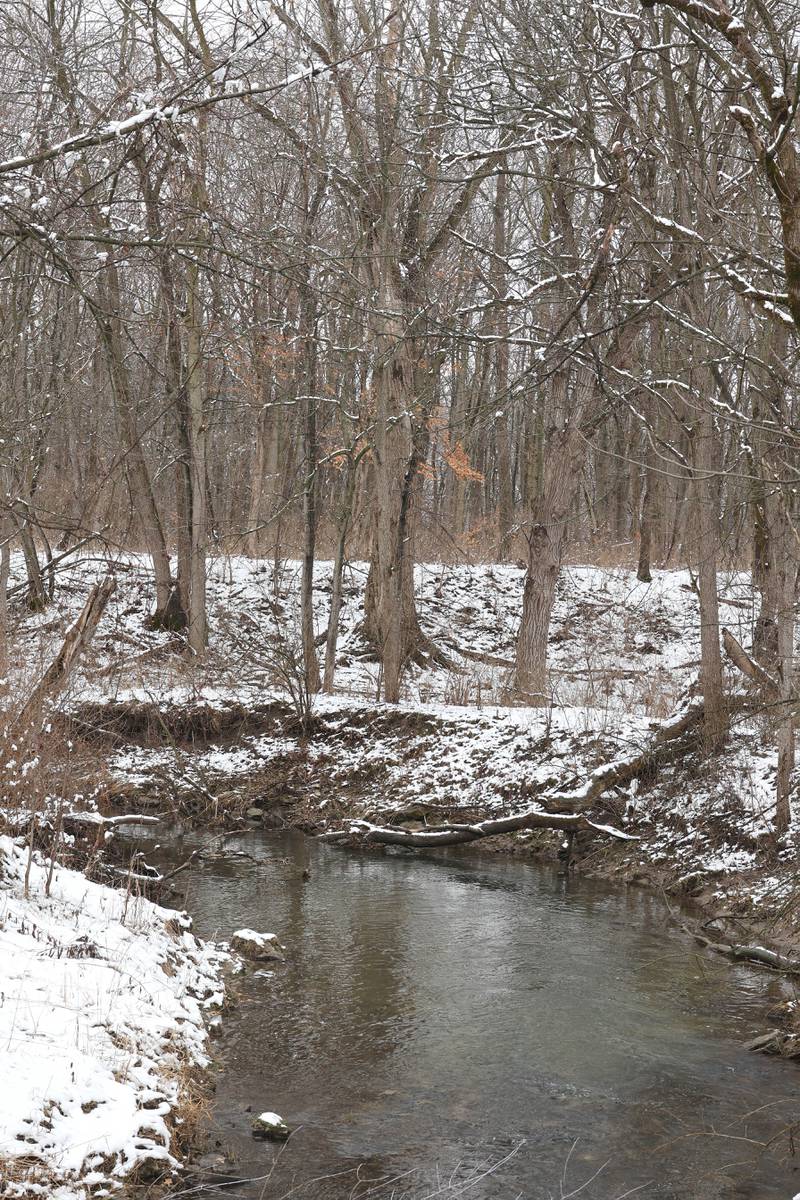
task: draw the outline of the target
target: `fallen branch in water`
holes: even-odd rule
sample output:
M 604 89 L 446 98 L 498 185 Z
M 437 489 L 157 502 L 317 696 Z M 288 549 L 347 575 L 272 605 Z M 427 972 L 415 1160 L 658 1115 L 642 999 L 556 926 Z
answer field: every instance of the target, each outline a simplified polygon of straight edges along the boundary
M 639 839 L 612 826 L 595 823 L 583 814 L 550 813 L 537 809 L 512 816 L 486 820 L 472 824 L 449 823 L 430 827 L 422 831 L 377 825 L 365 820 L 350 820 L 347 829 L 319 834 L 320 840 L 335 844 L 357 838 L 361 842 L 416 847 L 444 846 L 469 843 L 484 838 L 531 828 L 546 828 L 570 831 L 592 829 L 625 842 Z
M 132 863 L 127 867 L 110 866 L 109 870 L 114 874 L 124 878 L 129 881 L 143 884 L 147 887 L 158 890 L 168 881 L 184 871 L 196 861 L 203 859 L 202 851 L 194 850 L 187 859 L 172 869 L 164 873 L 146 863 L 141 853 L 135 856 L 146 870 L 134 870 Z
M 160 885 L 173 878 L 186 869 L 200 856 L 201 851 L 195 850 L 190 854 L 189 858 L 176 867 L 162 875 L 158 881 Z
M 777 952 L 758 945 L 747 945 L 715 940 L 682 923 L 683 929 L 701 945 L 716 952 L 738 961 L 746 961 L 763 965 L 786 974 L 800 975 L 800 961 L 789 958 Z

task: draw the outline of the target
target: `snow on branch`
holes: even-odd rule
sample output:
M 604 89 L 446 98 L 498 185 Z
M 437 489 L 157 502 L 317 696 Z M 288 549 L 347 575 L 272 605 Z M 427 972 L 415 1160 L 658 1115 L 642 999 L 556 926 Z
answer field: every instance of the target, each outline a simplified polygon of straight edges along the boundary
M 81 132 L 28 155 L 19 155 L 0 162 L 0 176 L 5 175 L 88 149 L 102 146 L 161 123 L 176 123 L 201 110 L 209 108 L 221 102 L 228 102 L 266 94 L 275 94 L 298 83 L 333 71 L 340 65 L 364 54 L 374 48 L 370 46 L 335 62 L 310 65 L 285 77 L 277 83 L 268 85 L 255 85 L 213 93 L 199 99 L 170 103 L 149 107 L 123 120 L 112 121 L 97 129 Z

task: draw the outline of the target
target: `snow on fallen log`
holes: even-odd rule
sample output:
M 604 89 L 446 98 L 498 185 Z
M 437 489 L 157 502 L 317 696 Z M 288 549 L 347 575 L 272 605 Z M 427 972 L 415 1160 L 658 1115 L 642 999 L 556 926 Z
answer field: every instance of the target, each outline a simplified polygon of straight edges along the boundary
M 0 1162 L 26 1195 L 77 1197 L 102 1184 L 113 1190 L 129 1174 L 146 1179 L 176 1166 L 171 1130 L 180 1113 L 189 1071 L 207 1066 L 205 1011 L 223 1002 L 222 970 L 229 957 L 192 936 L 188 918 L 136 896 L 89 881 L 78 872 L 56 866 L 47 892 L 49 864 L 35 855 L 30 869 L 29 898 L 25 898 L 26 847 L 0 836 L 0 978 L 5 999 L 0 1006 L 0 1077 L 9 1084 L 0 1091 Z
M 638 840 L 635 836 L 609 825 L 601 825 L 590 820 L 585 814 L 563 813 L 550 813 L 536 808 L 520 814 L 468 824 L 449 823 L 430 827 L 424 830 L 410 830 L 397 826 L 380 826 L 366 820 L 351 820 L 346 829 L 321 834 L 319 839 L 335 844 L 356 838 L 362 842 L 417 847 L 464 844 L 484 838 L 532 828 L 547 828 L 574 832 L 583 829 L 592 829 L 619 840 L 629 841 Z
M 505 817 L 467 824 L 445 823 L 418 831 L 407 830 L 396 826 L 380 826 L 365 820 L 350 821 L 345 828 L 320 834 L 321 839 L 336 844 L 356 838 L 365 842 L 411 846 L 454 845 L 524 829 L 547 828 L 569 831 L 591 829 L 619 840 L 639 840 L 634 836 L 613 826 L 594 822 L 583 811 L 610 788 L 628 783 L 653 769 L 658 763 L 681 749 L 683 736 L 689 734 L 702 722 L 705 710 L 703 700 L 688 702 L 666 720 L 655 725 L 652 738 L 632 755 L 603 764 L 588 774 L 586 780 L 576 788 L 542 793 L 536 808 Z
M 64 814 L 63 820 L 78 824 L 85 824 L 110 828 L 128 824 L 136 824 L 145 825 L 160 824 L 160 817 L 137 814 L 123 814 L 112 816 L 104 816 L 99 813 L 90 811 L 88 812 L 69 812 Z
M 690 732 L 702 722 L 705 710 L 704 702 L 701 698 L 686 705 L 664 721 L 655 726 L 653 737 L 642 747 L 638 748 L 632 755 L 603 764 L 591 772 L 579 787 L 563 791 L 543 793 L 541 800 L 544 805 L 573 811 L 579 807 L 587 807 L 610 788 L 626 784 L 652 770 L 663 759 L 671 754 L 682 737 Z

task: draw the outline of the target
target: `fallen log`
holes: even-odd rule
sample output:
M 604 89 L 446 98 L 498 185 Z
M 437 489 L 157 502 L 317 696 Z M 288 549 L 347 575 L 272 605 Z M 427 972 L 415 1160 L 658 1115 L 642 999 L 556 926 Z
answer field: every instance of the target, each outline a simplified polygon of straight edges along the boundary
M 727 628 L 723 628 L 722 633 L 723 646 L 728 657 L 738 670 L 754 682 L 773 700 L 781 700 L 781 687 L 778 681 L 749 655 Z
M 25 702 L 17 718 L 17 725 L 22 726 L 30 724 L 38 715 L 44 700 L 63 690 L 74 667 L 91 641 L 110 598 L 116 588 L 115 575 L 110 574 L 93 586 L 80 615 L 67 632 L 60 649 Z
M 533 828 L 547 828 L 574 832 L 581 829 L 591 829 L 619 840 L 630 841 L 639 840 L 634 836 L 612 826 L 594 823 L 585 814 L 553 813 L 535 809 L 520 814 L 468 824 L 450 823 L 430 827 L 424 830 L 410 830 L 394 826 L 380 826 L 365 820 L 351 820 L 347 829 L 332 831 L 319 835 L 320 840 L 335 844 L 356 838 L 362 842 L 413 847 L 445 846 L 469 843 L 483 838 Z
M 686 706 L 656 727 L 653 738 L 633 755 L 604 764 L 591 772 L 584 783 L 579 788 L 563 791 L 545 793 L 539 798 L 545 806 L 574 812 L 578 807 L 587 807 L 610 788 L 628 783 L 653 770 L 659 765 L 684 748 L 677 743 L 702 722 L 704 715 L 704 701 L 699 699 Z
M 111 828 L 126 824 L 158 824 L 162 821 L 159 817 L 142 815 L 137 813 L 116 815 L 108 817 L 94 812 L 70 812 L 64 814 L 63 820 L 76 824 L 84 824 L 106 828 Z
M 748 945 L 712 939 L 699 931 L 682 923 L 682 927 L 696 942 L 704 947 L 737 961 L 743 961 L 766 966 L 785 974 L 800 975 L 800 960 L 792 959 L 787 956 L 759 945 Z
M 548 828 L 574 832 L 583 829 L 591 829 L 621 840 L 639 840 L 615 827 L 592 822 L 582 811 L 612 787 L 629 782 L 654 769 L 658 764 L 683 751 L 682 738 L 690 733 L 703 721 L 704 703 L 700 698 L 686 705 L 656 727 L 651 741 L 632 756 L 605 764 L 593 770 L 580 788 L 542 793 L 536 808 L 514 815 L 472 823 L 445 823 L 419 831 L 376 825 L 366 820 L 351 820 L 346 828 L 326 832 L 318 836 L 323 840 L 335 844 L 357 839 L 363 842 L 418 847 L 464 844 L 483 838 L 530 828 Z
M 452 648 L 460 656 L 487 665 L 503 667 L 509 669 L 513 669 L 515 664 L 513 659 L 485 652 L 478 651 L 459 645 L 453 644 Z
M 746 1043 L 743 1048 L 748 1051 L 777 1056 L 794 1060 L 800 1058 L 800 1037 L 787 1031 L 773 1028 Z

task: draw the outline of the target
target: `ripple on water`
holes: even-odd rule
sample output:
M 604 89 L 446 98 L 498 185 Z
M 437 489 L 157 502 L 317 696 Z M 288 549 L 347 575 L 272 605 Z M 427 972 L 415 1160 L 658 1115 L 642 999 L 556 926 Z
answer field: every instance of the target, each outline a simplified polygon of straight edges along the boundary
M 299 836 L 253 832 L 237 843 L 257 860 L 215 864 L 193 872 L 186 902 L 200 934 L 225 937 L 242 925 L 276 933 L 289 949 L 287 964 L 245 978 L 240 1008 L 225 1019 L 211 1136 L 232 1152 L 241 1175 L 271 1174 L 269 1182 L 226 1192 L 243 1198 L 297 1196 L 336 1200 L 351 1196 L 410 1197 L 436 1196 L 561 1198 L 600 1172 L 580 1193 L 582 1200 L 612 1200 L 629 1190 L 661 1200 L 789 1200 L 800 1184 L 782 1137 L 767 1155 L 758 1148 L 799 1116 L 796 1067 L 743 1053 L 740 1044 L 764 1025 L 782 986 L 766 974 L 714 960 L 667 926 L 663 906 L 646 893 L 557 876 L 555 871 L 515 860 L 442 852 L 427 856 L 350 853 L 306 841 Z M 250 1112 L 265 1108 L 280 1112 L 297 1131 L 280 1153 L 249 1138 Z M 201 838 L 190 835 L 165 850 L 179 858 Z M 396 1182 L 372 1192 L 365 1181 L 389 1178 Z

